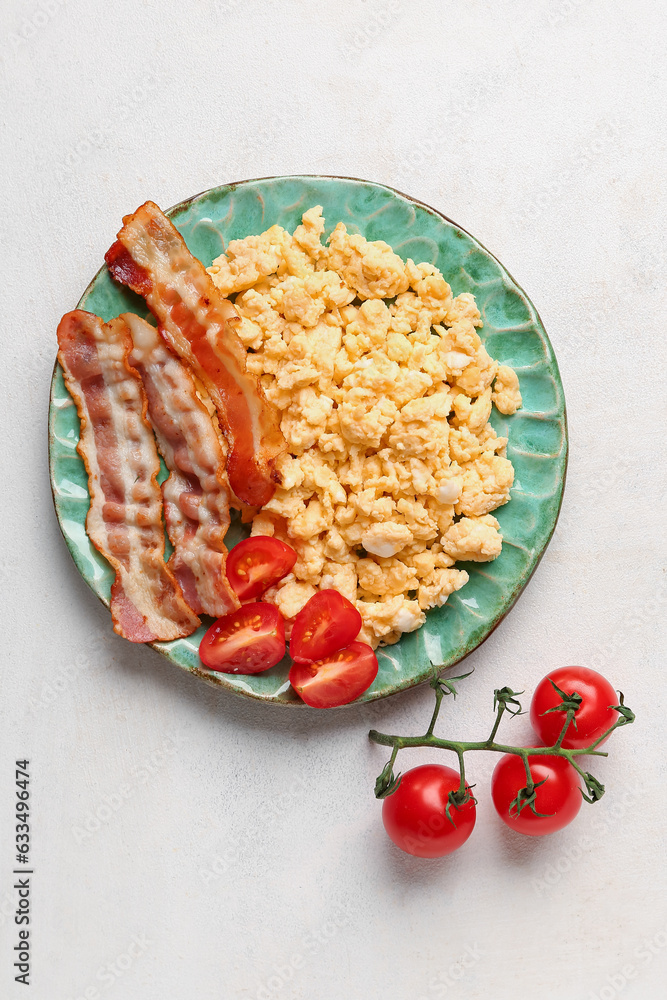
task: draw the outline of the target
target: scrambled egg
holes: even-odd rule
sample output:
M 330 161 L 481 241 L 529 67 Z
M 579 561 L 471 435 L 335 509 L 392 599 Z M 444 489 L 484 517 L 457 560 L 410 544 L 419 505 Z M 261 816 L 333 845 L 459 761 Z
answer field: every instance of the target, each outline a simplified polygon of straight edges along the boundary
M 295 548 L 299 556 L 293 572 L 266 595 L 291 620 L 318 589 L 335 588 L 356 605 L 364 620 L 360 639 L 373 645 L 392 643 L 424 623 L 426 610 L 441 605 L 468 581 L 468 573 L 455 567 L 456 561 L 490 561 L 500 554 L 502 543 L 498 522 L 489 512 L 509 501 L 514 472 L 505 454 L 507 439 L 497 437 L 489 421 L 492 405 L 508 415 L 522 406 L 517 373 L 490 358 L 476 331 L 482 322 L 472 294 L 452 295 L 450 287 L 433 264 L 405 262 L 383 241 L 369 242 L 338 224 L 324 246 L 322 207 L 307 210 L 293 235 L 275 225 L 262 234 L 233 241 L 208 270 L 216 286 L 233 299 L 242 318 L 240 336 L 247 350 L 247 368 L 259 377 L 266 395 L 282 412 L 281 427 L 289 450 L 277 464 L 283 481 L 270 502 L 252 517 L 252 533 L 278 536 Z

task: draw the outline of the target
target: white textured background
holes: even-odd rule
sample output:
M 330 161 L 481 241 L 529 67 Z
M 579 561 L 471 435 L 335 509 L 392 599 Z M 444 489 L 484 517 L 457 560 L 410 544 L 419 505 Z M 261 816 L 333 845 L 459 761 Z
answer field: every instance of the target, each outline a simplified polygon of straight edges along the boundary
M 2 340 L 2 612 L 4 664 L 0 678 L 0 997 L 40 1000 L 109 997 L 115 1000 L 243 1000 L 421 1000 L 439 997 L 545 1000 L 662 1000 L 667 969 L 664 761 L 666 585 L 666 200 L 665 115 L 667 16 L 659 0 L 460 0 L 456 2 L 269 0 L 5 0 L 0 11 Z M 504 830 L 488 797 L 491 754 L 469 761 L 480 799 L 476 833 L 461 852 L 438 863 L 403 857 L 385 838 L 371 785 L 386 756 L 364 739 L 370 723 L 388 731 L 419 732 L 431 710 L 431 691 L 419 689 L 377 705 L 328 715 L 260 706 L 209 690 L 148 650 L 114 637 L 107 614 L 76 573 L 53 516 L 47 476 L 46 415 L 57 319 L 75 304 L 126 214 L 148 197 L 166 207 L 215 183 L 299 171 L 354 175 L 388 183 L 437 207 L 475 235 L 503 261 L 540 310 L 560 361 L 569 409 L 572 458 L 562 514 L 551 546 L 518 607 L 467 664 L 477 667 L 456 703 L 444 706 L 450 733 L 479 738 L 491 724 L 494 686 L 532 687 L 548 669 L 573 661 L 596 666 L 624 691 L 639 720 L 611 741 L 611 758 L 596 765 L 609 795 L 559 835 L 534 842 Z M 13 984 L 13 761 L 26 755 L 33 771 L 33 986 Z

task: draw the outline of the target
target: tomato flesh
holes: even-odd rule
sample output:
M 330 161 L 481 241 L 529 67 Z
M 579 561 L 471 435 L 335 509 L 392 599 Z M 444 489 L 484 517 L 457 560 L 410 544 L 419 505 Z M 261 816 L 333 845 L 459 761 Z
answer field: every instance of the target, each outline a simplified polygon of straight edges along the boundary
M 276 606 L 263 602 L 256 602 L 242 607 L 218 619 L 206 632 L 200 643 L 199 656 L 204 666 L 209 670 L 226 673 L 243 674 L 255 674 L 269 669 L 282 659 L 286 651 L 284 621 Z
M 579 778 L 571 764 L 564 757 L 538 756 L 529 756 L 529 768 L 534 784 L 544 781 L 536 790 L 535 812 L 546 815 L 536 815 L 527 804 L 517 816 L 515 807 L 510 815 L 510 806 L 521 788 L 526 787 L 527 779 L 522 759 L 518 755 L 506 754 L 498 762 L 492 776 L 492 799 L 500 818 L 512 829 L 529 836 L 540 836 L 556 832 L 570 823 L 577 816 L 583 800 Z
M 541 680 L 535 691 L 531 702 L 530 713 L 531 724 L 545 746 L 551 746 L 556 742 L 566 720 L 565 711 L 548 712 L 562 702 L 562 698 L 549 682 L 552 681 L 568 695 L 576 691 L 583 699 L 563 739 L 562 746 L 569 749 L 582 749 L 591 745 L 613 725 L 619 717 L 613 706 L 618 704 L 618 696 L 609 682 L 600 674 L 589 668 L 577 666 L 568 666 L 554 670 Z
M 290 670 L 289 679 L 292 686 L 303 701 L 310 706 L 316 708 L 330 708 L 346 704 L 353 701 L 369 688 L 377 674 L 378 668 L 377 658 L 370 646 L 359 642 L 353 642 L 346 647 L 321 660 L 307 663 L 294 663 Z
M 243 540 L 233 547 L 227 556 L 226 565 L 227 576 L 231 586 L 242 601 L 251 600 L 261 596 L 267 589 L 276 583 L 291 571 L 297 559 L 297 554 L 294 549 L 275 537 L 256 535 Z
M 442 857 L 458 849 L 470 837 L 476 821 L 476 807 L 473 798 L 459 807 L 450 806 L 451 822 L 447 815 L 448 794 L 460 788 L 460 774 L 453 769 L 442 765 L 428 764 L 411 769 L 401 776 L 398 788 L 383 800 L 382 817 L 385 830 L 393 842 L 403 851 L 414 856 L 426 858 Z
M 295 617 L 290 638 L 290 654 L 295 662 L 302 663 L 321 660 L 348 645 L 357 637 L 362 624 L 361 615 L 350 601 L 334 589 L 324 589 L 315 594 Z

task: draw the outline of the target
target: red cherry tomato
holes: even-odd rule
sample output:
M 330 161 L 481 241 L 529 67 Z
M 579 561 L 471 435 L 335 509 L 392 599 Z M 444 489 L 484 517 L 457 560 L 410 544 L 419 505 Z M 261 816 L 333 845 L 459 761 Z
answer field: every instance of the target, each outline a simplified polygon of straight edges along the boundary
M 337 651 L 328 657 L 317 661 L 304 663 L 294 663 L 290 670 L 289 677 L 290 683 L 304 702 L 313 708 L 328 708 L 343 705 L 355 700 L 371 685 L 377 674 L 378 668 L 377 658 L 370 646 L 360 642 L 353 642 L 345 648 Z
M 208 629 L 200 643 L 199 654 L 201 661 L 207 669 L 224 673 L 255 674 L 269 669 L 283 658 L 286 648 L 283 617 L 275 606 L 264 602 L 256 602 L 244 606 L 220 618 Z
M 535 807 L 536 812 L 544 815 L 536 815 L 529 805 L 524 805 L 518 816 L 514 806 L 510 814 L 510 806 L 527 781 L 524 765 L 520 757 L 512 754 L 505 754 L 494 768 L 492 779 L 492 796 L 495 807 L 502 820 L 511 828 L 526 835 L 539 836 L 552 833 L 566 826 L 577 816 L 583 800 L 579 778 L 576 771 L 564 757 L 534 756 L 529 757 L 529 767 L 534 784 L 544 781 L 536 790 Z
M 583 699 L 561 745 L 570 749 L 581 749 L 591 745 L 615 723 L 619 716 L 612 706 L 618 704 L 618 697 L 611 685 L 604 677 L 592 669 L 578 666 L 568 666 L 554 670 L 541 680 L 536 689 L 531 702 L 530 717 L 533 727 L 545 747 L 555 743 L 566 720 L 566 713 L 562 711 L 553 712 L 547 711 L 562 703 L 562 699 L 549 681 L 553 681 L 562 691 L 569 695 L 576 691 Z
M 240 599 L 245 601 L 257 598 L 267 589 L 276 583 L 291 571 L 297 559 L 297 553 L 288 545 L 274 537 L 257 535 L 243 540 L 231 549 L 226 559 L 227 576 L 232 587 Z
M 442 765 L 426 764 L 412 769 L 403 774 L 397 789 L 383 800 L 382 817 L 387 834 L 400 849 L 413 856 L 429 858 L 441 857 L 458 849 L 470 837 L 476 821 L 476 806 L 472 798 L 460 807 L 450 806 L 451 823 L 447 815 L 448 794 L 460 788 L 460 774 L 451 768 Z
M 290 638 L 290 654 L 295 662 L 304 663 L 324 659 L 336 651 L 350 644 L 357 636 L 362 624 L 361 616 L 352 603 L 334 589 L 324 589 L 315 594 L 295 617 Z

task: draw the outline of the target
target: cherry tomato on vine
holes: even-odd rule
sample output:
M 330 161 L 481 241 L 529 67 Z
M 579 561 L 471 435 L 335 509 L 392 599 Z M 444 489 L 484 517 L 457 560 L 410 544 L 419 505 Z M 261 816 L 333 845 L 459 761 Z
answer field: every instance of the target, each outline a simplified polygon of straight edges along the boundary
M 290 670 L 289 679 L 292 686 L 303 701 L 310 706 L 316 708 L 328 708 L 340 706 L 353 701 L 363 693 L 371 685 L 377 674 L 378 668 L 377 658 L 370 646 L 360 642 L 353 642 L 346 647 L 318 661 L 303 663 L 294 663 Z
M 286 647 L 283 617 L 275 606 L 264 602 L 257 602 L 246 605 L 220 618 L 208 629 L 200 643 L 199 654 L 201 661 L 207 669 L 224 673 L 255 674 L 269 669 L 283 658 Z
M 428 764 L 413 768 L 402 775 L 397 789 L 383 800 L 382 817 L 386 832 L 394 843 L 404 852 L 418 857 L 435 858 L 449 854 L 461 847 L 472 833 L 476 819 L 476 807 L 473 797 L 459 807 L 449 804 L 448 793 L 459 790 L 461 778 L 456 770 L 442 765 Z M 448 804 L 450 820 L 447 815 Z
M 324 659 L 343 647 L 348 646 L 357 636 L 362 624 L 361 615 L 350 601 L 334 589 L 326 589 L 318 592 L 310 598 L 303 608 L 295 617 L 290 638 L 290 654 L 295 662 L 302 663 Z
M 589 746 L 613 726 L 619 717 L 613 706 L 618 704 L 618 696 L 609 682 L 600 674 L 589 668 L 578 666 L 566 666 L 552 671 L 540 681 L 531 700 L 530 717 L 533 728 L 545 746 L 550 746 L 555 743 L 566 721 L 566 711 L 548 711 L 563 702 L 562 696 L 554 689 L 551 680 L 567 695 L 577 692 L 583 699 L 561 745 L 569 749 L 581 749 Z
M 227 556 L 226 565 L 227 576 L 232 587 L 241 600 L 250 600 L 258 597 L 290 572 L 297 559 L 297 554 L 290 546 L 271 536 L 256 535 L 243 540 L 233 547 Z
M 568 825 L 577 816 L 583 800 L 579 778 L 569 761 L 563 757 L 533 756 L 529 757 L 529 768 L 535 787 L 534 813 L 529 804 L 524 804 L 519 813 L 513 804 L 521 788 L 526 787 L 527 779 L 523 762 L 520 756 L 506 753 L 500 760 L 494 770 L 492 778 L 492 799 L 499 816 L 512 829 L 529 836 L 540 836 L 552 833 Z

